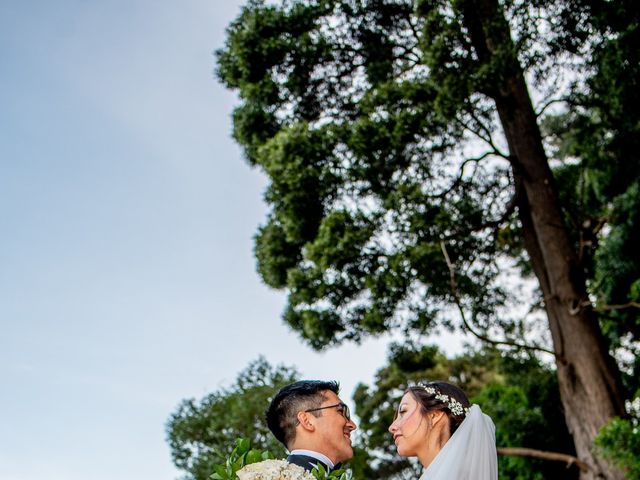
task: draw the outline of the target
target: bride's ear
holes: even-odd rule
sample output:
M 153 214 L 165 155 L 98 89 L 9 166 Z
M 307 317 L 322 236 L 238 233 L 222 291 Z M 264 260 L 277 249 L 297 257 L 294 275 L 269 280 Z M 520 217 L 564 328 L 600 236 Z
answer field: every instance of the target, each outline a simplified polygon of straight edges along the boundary
M 445 419 L 446 419 L 447 416 L 445 412 L 441 410 L 434 410 L 429 412 L 429 413 L 431 417 L 431 425 L 434 426 L 438 424 Z

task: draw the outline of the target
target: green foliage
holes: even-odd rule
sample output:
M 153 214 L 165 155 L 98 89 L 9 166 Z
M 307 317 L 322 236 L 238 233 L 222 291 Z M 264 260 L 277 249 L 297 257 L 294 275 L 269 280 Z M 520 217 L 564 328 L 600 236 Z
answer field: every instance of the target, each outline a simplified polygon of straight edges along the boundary
M 640 283 L 640 228 L 640 180 L 636 180 L 625 192 L 617 196 L 613 202 L 611 210 L 614 217 L 610 223 L 611 231 L 602 241 L 595 256 L 595 280 L 601 296 L 600 305 L 623 305 L 632 302 L 640 303 L 640 294 L 638 287 Z M 609 311 L 604 321 L 605 330 L 614 345 L 619 345 L 621 336 L 630 333 L 636 338 L 640 337 L 640 316 L 637 308 L 622 308 Z M 635 383 L 629 378 L 629 389 L 632 391 L 640 387 L 638 380 L 639 369 L 631 373 L 631 377 L 635 377 Z
M 558 390 L 557 382 L 554 372 L 531 358 L 502 358 L 498 367 L 502 374 L 501 381 L 485 384 L 477 395 L 473 396 L 472 401 L 481 405 L 484 412 L 491 416 L 496 426 L 496 437 L 497 445 L 503 447 L 523 447 L 575 455 L 572 439 L 566 427 Z M 499 456 L 499 470 L 501 478 L 541 480 L 548 478 L 578 479 L 579 471 L 575 466 L 569 469 L 562 463 L 522 457 Z
M 621 470 L 625 472 L 625 479 L 632 480 L 636 480 L 640 479 L 640 431 L 637 421 L 627 419 L 625 420 L 616 418 L 602 428 L 596 439 L 596 446 L 602 453 L 607 458 L 611 459 Z
M 259 271 L 267 284 L 290 291 L 285 320 L 316 348 L 379 333 L 397 325 L 398 309 L 407 312 L 405 326 L 426 331 L 442 318 L 436 312 L 451 299 L 448 271 L 439 242 L 449 236 L 448 251 L 459 272 L 458 284 L 482 330 L 490 315 L 505 302 L 505 294 L 496 283 L 496 244 L 487 234 L 487 224 L 506 214 L 503 204 L 510 194 L 507 164 L 486 168 L 472 163 L 474 174 L 459 175 L 449 155 L 457 155 L 466 134 L 460 119 L 475 121 L 466 112 L 477 108 L 473 116 L 491 122 L 491 114 L 482 100 L 471 98 L 473 88 L 495 82 L 487 77 L 500 74 L 498 65 L 469 84 L 468 75 L 478 70 L 470 52 L 460 56 L 455 49 L 464 45 L 458 20 L 452 22 L 442 8 L 422 1 L 416 9 L 425 12 L 421 18 L 410 2 L 291 1 L 278 5 L 254 0 L 228 28 L 227 45 L 218 52 L 218 76 L 227 86 L 238 90 L 243 102 L 234 115 L 236 139 L 241 143 L 250 162 L 261 167 L 272 180 L 265 198 L 274 207 L 267 224 L 258 231 L 255 250 Z M 433 67 L 444 58 L 457 61 L 432 78 L 420 75 L 421 63 Z M 417 299 L 414 292 L 427 287 L 430 296 Z M 407 48 L 407 56 L 397 55 L 400 48 Z M 434 33 L 434 39 L 421 33 L 427 30 Z
M 633 24 L 637 8 L 627 1 L 621 8 L 584 0 L 543 2 L 535 6 L 510 1 L 490 24 L 499 32 L 507 19 L 515 41 L 505 37 L 492 55 L 473 49 L 468 31 L 478 20 L 466 2 L 415 1 L 363 2 L 290 0 L 280 3 L 251 1 L 228 29 L 227 45 L 218 51 L 218 77 L 244 100 L 234 115 L 234 133 L 251 163 L 263 169 L 272 180 L 265 197 L 273 210 L 256 237 L 255 250 L 259 272 L 267 284 L 290 292 L 284 320 L 316 349 L 398 327 L 425 333 L 440 325 L 460 327 L 439 312 L 452 300 L 449 270 L 440 245 L 444 241 L 457 275 L 457 291 L 474 327 L 481 332 L 490 327 L 502 329 L 506 338 L 517 339 L 527 326 L 505 311 L 526 301 L 535 306 L 541 299 L 519 297 L 499 284 L 505 258 L 512 257 L 525 278 L 532 273 L 522 246 L 521 225 L 512 206 L 514 187 L 505 152 L 500 151 L 500 125 L 491 98 L 499 95 L 499 86 L 518 70 L 517 59 L 539 79 L 533 86 L 572 100 L 565 109 L 543 117 L 543 132 L 558 166 L 556 172 L 562 205 L 592 294 L 603 305 L 631 302 L 631 285 L 640 278 L 638 250 L 629 247 L 639 240 L 634 180 L 639 176 L 638 146 L 637 29 Z M 627 332 L 639 337 L 637 309 L 627 309 L 601 315 L 612 343 Z M 571 69 L 587 80 L 554 92 Z M 557 26 L 541 35 L 540 23 L 545 16 L 558 18 Z M 593 55 L 579 52 L 582 43 Z
M 316 479 L 320 480 L 324 479 L 347 480 L 351 480 L 352 476 L 351 472 L 344 469 L 338 469 L 329 471 L 325 470 L 321 464 L 317 464 L 311 472 Z
M 256 449 L 252 449 L 249 440 L 241 438 L 237 440 L 234 448 L 224 464 L 213 464 L 213 473 L 208 477 L 212 480 L 237 480 L 236 472 L 244 466 L 264 460 L 273 458 L 271 452 L 267 450 L 263 452 Z
M 207 395 L 199 401 L 192 399 L 184 400 L 170 418 L 167 424 L 167 433 L 173 461 L 176 466 L 187 474 L 186 478 L 196 480 L 207 480 L 214 471 L 214 465 L 223 464 L 226 472 L 232 472 L 235 465 L 249 459 L 257 458 L 244 442 L 235 446 L 230 443 L 230 438 L 243 438 L 261 450 L 267 451 L 274 457 L 282 457 L 285 453 L 283 446 L 273 437 L 266 425 L 264 413 L 272 395 L 283 386 L 296 380 L 299 374 L 293 368 L 281 366 L 272 367 L 262 356 L 240 373 L 232 386 Z M 221 467 L 215 467 L 218 474 L 222 475 Z

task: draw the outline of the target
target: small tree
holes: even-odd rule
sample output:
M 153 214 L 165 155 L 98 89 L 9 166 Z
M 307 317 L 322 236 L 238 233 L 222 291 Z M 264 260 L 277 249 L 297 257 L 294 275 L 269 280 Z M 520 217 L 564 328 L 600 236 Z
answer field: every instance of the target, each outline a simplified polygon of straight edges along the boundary
M 184 400 L 170 417 L 167 426 L 167 435 L 173 461 L 176 467 L 187 473 L 186 478 L 196 480 L 209 480 L 215 464 L 223 464 L 231 454 L 237 439 L 242 438 L 249 440 L 256 449 L 270 451 L 276 459 L 285 456 L 285 448 L 273 437 L 266 424 L 264 413 L 272 396 L 283 386 L 295 381 L 299 375 L 295 368 L 282 366 L 273 367 L 264 358 L 260 357 L 239 374 L 234 384 L 229 388 L 223 388 L 206 396 L 199 401 L 192 399 Z
M 476 403 L 495 420 L 497 447 L 520 447 L 566 454 L 567 457 L 575 455 L 571 438 L 565 426 L 554 372 L 529 356 L 510 359 L 493 348 L 470 352 L 448 359 L 433 346 L 394 345 L 387 364 L 377 372 L 374 386 L 359 385 L 354 396 L 364 450 L 374 458 L 368 461 L 377 467 L 370 478 L 391 479 L 418 478 L 420 469 L 418 465 L 398 456 L 392 438 L 387 429 L 393 420 L 396 408 L 407 385 L 426 380 L 448 380 L 464 389 L 472 403 Z M 577 468 L 568 469 L 566 463 L 499 455 L 499 470 L 501 478 L 523 480 L 549 478 L 577 479 L 579 472 Z

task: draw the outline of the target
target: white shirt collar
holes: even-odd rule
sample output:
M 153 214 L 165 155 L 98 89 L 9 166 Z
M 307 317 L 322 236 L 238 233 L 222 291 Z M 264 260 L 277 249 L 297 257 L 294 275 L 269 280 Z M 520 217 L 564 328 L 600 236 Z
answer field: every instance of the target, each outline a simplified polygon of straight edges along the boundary
M 334 463 L 327 457 L 321 453 L 309 450 L 301 449 L 295 449 L 289 452 L 292 455 L 304 455 L 309 456 L 321 461 L 327 465 L 329 469 L 334 469 Z

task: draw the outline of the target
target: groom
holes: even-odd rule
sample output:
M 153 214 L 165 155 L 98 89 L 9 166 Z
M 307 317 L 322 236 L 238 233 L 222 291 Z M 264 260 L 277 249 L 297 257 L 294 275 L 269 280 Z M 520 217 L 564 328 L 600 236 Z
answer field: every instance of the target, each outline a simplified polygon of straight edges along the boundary
M 355 423 L 350 419 L 348 407 L 338 398 L 339 384 L 334 381 L 305 380 L 293 383 L 282 388 L 272 400 L 266 412 L 267 425 L 273 434 L 287 449 L 290 453 L 287 460 L 310 471 L 319 463 L 327 470 L 334 469 L 340 463 L 353 457 L 350 435 L 356 428 Z

